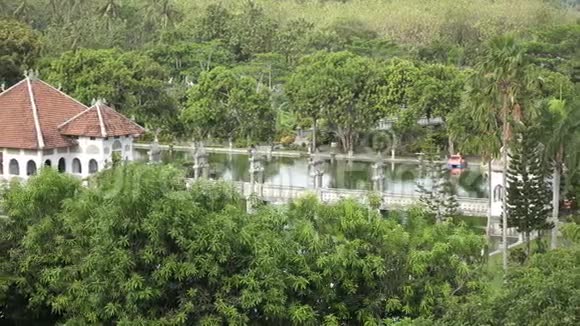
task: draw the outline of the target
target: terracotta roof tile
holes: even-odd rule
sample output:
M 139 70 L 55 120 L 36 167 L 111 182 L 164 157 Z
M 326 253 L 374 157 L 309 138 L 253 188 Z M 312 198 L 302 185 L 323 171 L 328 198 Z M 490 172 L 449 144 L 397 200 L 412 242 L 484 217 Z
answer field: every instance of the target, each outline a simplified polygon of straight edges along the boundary
M 107 137 L 129 135 L 139 135 L 145 132 L 143 128 L 100 102 L 96 105 L 90 108 L 46 83 L 40 80 L 27 78 L 0 94 L 0 148 L 31 149 L 46 149 L 72 146 L 76 142 L 67 136 Z
M 42 81 L 27 78 L 0 94 L 0 148 L 37 149 L 43 148 L 47 149 L 71 146 L 75 142 L 59 133 L 58 126 L 65 121 L 87 109 L 84 105 Z M 38 129 L 35 120 L 35 114 L 38 118 Z
M 73 136 L 98 137 L 102 138 L 107 137 L 134 135 L 140 135 L 144 133 L 144 129 L 134 122 L 99 101 L 89 109 L 78 115 L 61 125 L 59 129 L 61 134 Z

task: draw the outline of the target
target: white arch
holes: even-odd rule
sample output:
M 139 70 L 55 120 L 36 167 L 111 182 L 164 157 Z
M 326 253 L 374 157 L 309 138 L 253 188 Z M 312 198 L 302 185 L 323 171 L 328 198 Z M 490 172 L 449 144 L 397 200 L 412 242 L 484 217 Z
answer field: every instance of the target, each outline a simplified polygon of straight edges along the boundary
M 122 151 L 122 144 L 119 140 L 115 140 L 112 146 L 112 150 L 115 151 Z
M 35 161 L 31 160 L 30 160 L 27 162 L 26 171 L 27 176 L 31 176 L 36 174 L 37 170 L 37 166 Z
M 9 174 L 14 175 L 20 175 L 19 163 L 18 162 L 16 159 L 11 159 L 9 163 Z
M 74 158 L 72 162 L 72 172 L 76 174 L 82 174 L 82 167 L 81 162 L 78 158 Z
M 501 185 L 497 185 L 494 189 L 493 194 L 493 198 L 494 202 L 502 201 L 504 193 L 503 188 Z
M 58 171 L 62 173 L 66 172 L 66 162 L 65 158 L 60 158 L 58 162 Z
M 98 164 L 96 160 L 92 159 L 89 162 L 89 174 L 93 174 L 97 172 L 98 172 Z

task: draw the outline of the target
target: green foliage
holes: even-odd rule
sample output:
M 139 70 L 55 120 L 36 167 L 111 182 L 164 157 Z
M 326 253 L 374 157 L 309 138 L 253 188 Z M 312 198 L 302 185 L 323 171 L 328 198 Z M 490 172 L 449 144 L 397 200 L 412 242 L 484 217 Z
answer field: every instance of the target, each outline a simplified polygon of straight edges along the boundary
M 518 231 L 525 234 L 528 245 L 528 257 L 530 253 L 530 234 L 535 231 L 541 232 L 551 228 L 552 224 L 547 221 L 551 210 L 550 201 L 550 190 L 547 181 L 548 172 L 544 162 L 544 148 L 538 143 L 537 136 L 532 127 L 517 126 L 519 127 L 510 147 L 508 172 L 507 207 L 508 227 L 515 227 Z
M 417 188 L 420 195 L 420 201 L 425 207 L 427 211 L 434 215 L 435 221 L 439 223 L 452 218 L 458 213 L 459 204 L 457 198 L 455 188 L 451 182 L 448 169 L 440 161 L 440 152 L 435 143 L 432 135 L 430 135 L 425 142 L 422 149 L 423 156 L 422 160 L 422 180 L 417 182 Z
M 198 139 L 203 140 L 209 135 L 223 139 L 245 139 L 249 141 L 255 141 L 266 140 L 272 136 L 276 116 L 269 102 L 269 90 L 251 77 L 239 76 L 232 71 L 222 67 L 218 67 L 211 71 L 202 74 L 198 84 L 194 85 L 188 92 L 188 100 L 186 109 L 182 111 L 181 120 L 190 127 L 194 136 Z
M 212 182 L 195 183 L 187 190 L 181 173 L 171 167 L 127 165 L 103 172 L 91 187 L 83 188 L 73 179 L 47 169 L 24 186 L 13 185 L 4 198 L 8 218 L 1 222 L 3 256 L 1 272 L 10 276 L 0 298 L 3 315 L 13 322 L 17 312 L 30 323 L 33 313 L 67 324 L 216 324 L 274 323 L 279 324 L 328 324 L 357 323 L 378 324 L 382 319 L 437 315 L 442 313 L 448 300 L 471 292 L 481 261 L 482 238 L 469 232 L 466 228 L 447 223 L 433 226 L 426 222 L 421 212 L 415 211 L 411 217 L 413 227 L 404 227 L 392 219 L 383 219 L 375 210 L 348 200 L 332 205 L 321 204 L 314 198 L 303 198 L 282 209 L 263 206 L 250 216 L 245 212 L 240 195 L 230 185 Z
M 316 120 L 323 116 L 327 117 L 327 121 L 339 138 L 344 151 L 353 150 L 359 134 L 370 129 L 373 123 L 383 115 L 382 111 L 376 104 L 376 88 L 378 84 L 378 76 L 376 63 L 372 60 L 345 52 L 332 53 L 324 52 L 319 52 L 314 55 L 306 58 L 289 80 L 287 86 L 287 93 L 295 110 L 300 116 Z
M 165 85 L 169 78 L 167 71 L 147 56 L 136 52 L 124 52 L 117 50 L 81 50 L 77 51 L 64 53 L 61 57 L 50 62 L 45 69 L 47 79 L 56 85 L 61 85 L 63 91 L 89 105 L 93 99 L 104 98 L 112 107 L 129 116 L 134 115 L 137 121 L 147 126 L 165 127 L 170 126 L 174 123 L 176 107 L 175 101 L 167 92 Z
M 570 247 L 533 255 L 526 264 L 518 267 L 513 267 L 501 288 L 496 291 L 485 290 L 476 295 L 464 297 L 456 304 L 451 306 L 445 317 L 435 324 L 442 325 L 517 325 L 524 321 L 529 325 L 576 325 L 579 320 L 579 290 L 577 285 L 580 280 L 579 260 L 580 254 L 577 243 Z
M 187 81 L 196 82 L 203 71 L 204 72 L 209 71 L 218 66 L 231 66 L 234 62 L 233 54 L 229 50 L 221 41 L 213 41 L 205 43 L 196 43 L 182 42 L 174 44 L 164 44 L 156 46 L 147 51 L 147 54 L 157 62 L 168 70 L 175 83 Z
M 21 79 L 24 70 L 33 68 L 39 56 L 41 45 L 39 35 L 28 26 L 13 20 L 0 20 L 0 83 L 7 83 L 7 87 Z

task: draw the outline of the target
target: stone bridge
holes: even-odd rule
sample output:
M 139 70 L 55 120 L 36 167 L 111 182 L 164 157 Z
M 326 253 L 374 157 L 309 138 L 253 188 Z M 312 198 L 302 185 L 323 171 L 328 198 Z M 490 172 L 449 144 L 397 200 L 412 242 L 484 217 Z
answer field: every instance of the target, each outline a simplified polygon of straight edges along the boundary
M 316 189 L 304 187 L 289 186 L 266 183 L 233 182 L 234 185 L 242 195 L 246 197 L 254 193 L 262 200 L 272 203 L 287 203 L 307 194 L 313 194 L 319 198 L 322 202 L 329 203 L 336 202 L 342 199 L 348 198 L 352 198 L 364 203 L 368 203 L 368 196 L 370 192 L 365 190 L 340 189 L 330 188 L 320 188 Z M 384 192 L 380 193 L 376 192 L 382 196 L 382 204 L 381 209 L 386 210 L 403 209 L 411 207 L 419 203 L 419 194 L 396 194 Z M 488 200 L 475 198 L 459 197 L 458 200 L 459 206 L 459 210 L 462 214 L 470 216 L 486 216 L 488 209 Z M 192 182 L 193 178 L 188 181 Z
M 266 183 L 260 184 L 260 183 L 240 182 L 233 182 L 236 189 L 245 197 L 247 197 L 254 193 L 262 200 L 275 204 L 283 204 L 288 203 L 298 198 L 308 194 L 314 195 L 319 198 L 322 202 L 331 203 L 347 198 L 352 198 L 366 204 L 368 200 L 369 191 L 363 190 L 323 188 L 313 189 L 314 188 L 279 185 Z M 382 200 L 381 210 L 404 210 L 419 204 L 419 194 L 398 194 L 381 192 Z M 464 197 L 458 197 L 459 208 L 459 212 L 466 216 L 471 216 L 486 217 L 488 213 L 488 199 Z M 502 230 L 499 218 L 496 217 L 492 219 L 488 232 L 490 236 L 500 237 L 502 233 Z M 517 232 L 514 228 L 508 228 L 507 232 L 507 236 L 511 238 L 521 238 L 521 234 Z M 191 178 L 188 182 L 194 182 Z

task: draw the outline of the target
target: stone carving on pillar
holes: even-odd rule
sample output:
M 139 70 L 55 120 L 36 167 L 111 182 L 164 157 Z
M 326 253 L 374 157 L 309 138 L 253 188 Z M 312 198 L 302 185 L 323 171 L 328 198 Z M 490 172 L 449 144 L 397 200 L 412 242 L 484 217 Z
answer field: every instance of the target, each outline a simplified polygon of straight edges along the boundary
M 261 184 L 263 181 L 263 174 L 264 168 L 262 160 L 259 156 L 256 147 L 252 146 L 249 151 L 249 159 L 250 165 L 249 169 L 250 175 L 250 182 L 252 186 L 252 193 L 256 192 L 255 191 L 255 183 Z
M 157 164 L 161 162 L 161 151 L 159 147 L 159 143 L 157 135 L 156 134 L 154 141 L 150 144 L 150 148 L 148 152 L 149 159 L 149 163 L 152 164 Z
M 257 204 L 258 198 L 262 198 L 262 190 L 263 174 L 264 168 L 262 160 L 259 156 L 256 149 L 253 145 L 249 150 L 249 161 L 250 165 L 249 169 L 250 177 L 250 182 L 251 188 L 250 193 L 247 198 L 246 204 L 247 212 L 251 214 L 254 210 L 254 208 Z M 256 185 L 259 184 L 259 195 L 256 191 Z
M 331 163 L 334 164 L 336 159 L 336 155 L 337 147 L 338 144 L 336 142 L 332 142 L 330 148 L 330 153 Z
M 202 142 L 197 143 L 193 142 L 192 146 L 193 150 L 192 149 L 194 162 L 193 168 L 194 172 L 194 179 L 204 178 L 208 178 L 208 166 L 209 168 L 208 160 L 208 156 Z
M 384 190 L 384 181 L 385 177 L 384 170 L 384 165 L 383 160 L 381 155 L 378 155 L 376 162 L 372 165 L 372 169 L 373 174 L 372 176 L 373 186 L 373 190 L 379 192 L 383 192 Z
M 313 156 L 311 154 L 309 165 L 310 175 L 313 181 L 313 186 L 316 190 L 322 188 L 322 180 L 324 172 L 323 168 L 324 160 L 320 157 L 320 153 L 317 149 Z

